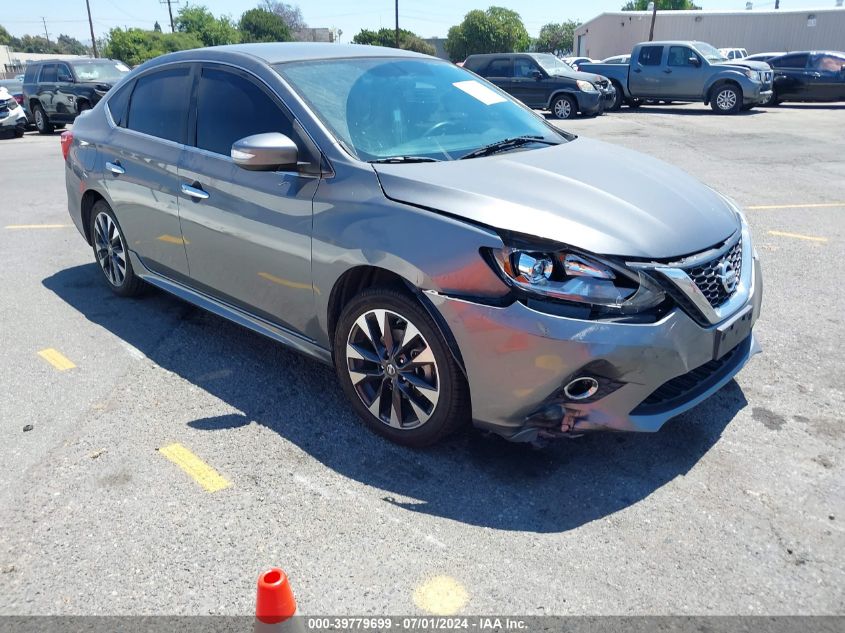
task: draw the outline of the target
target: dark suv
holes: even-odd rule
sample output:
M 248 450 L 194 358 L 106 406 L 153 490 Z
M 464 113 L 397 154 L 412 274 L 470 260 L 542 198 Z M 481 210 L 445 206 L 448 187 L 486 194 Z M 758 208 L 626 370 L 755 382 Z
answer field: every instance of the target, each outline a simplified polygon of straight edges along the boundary
M 619 101 L 616 97 L 616 90 L 606 78 L 600 75 L 578 72 L 553 55 L 545 53 L 504 53 L 500 54 L 479 54 L 469 56 L 464 63 L 464 67 L 485 78 L 532 108 L 550 110 L 555 117 L 563 119 L 573 118 L 578 112 L 585 115 L 599 115 L 606 109 L 618 109 Z
M 92 108 L 130 69 L 119 60 L 80 58 L 68 60 L 47 60 L 32 62 L 27 65 L 23 83 L 24 102 L 28 105 L 38 131 L 43 134 L 48 134 L 68 123 L 73 122 L 80 112 Z

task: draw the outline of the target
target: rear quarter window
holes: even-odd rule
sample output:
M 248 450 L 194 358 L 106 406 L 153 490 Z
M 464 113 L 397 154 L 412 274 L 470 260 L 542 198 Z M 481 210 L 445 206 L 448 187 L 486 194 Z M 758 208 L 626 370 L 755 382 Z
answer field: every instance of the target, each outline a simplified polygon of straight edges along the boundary
M 30 64 L 26 67 L 24 79 L 24 83 L 35 83 L 36 79 L 40 65 L 34 64 Z
M 126 127 L 127 114 L 128 110 L 129 99 L 134 85 L 134 81 L 130 81 L 115 92 L 110 96 L 106 104 L 110 114 L 115 124 L 120 127 Z
M 191 94 L 190 72 L 186 66 L 158 71 L 138 78 L 131 97 L 126 128 L 160 138 L 180 143 L 185 143 L 185 122 Z
M 795 55 L 788 55 L 773 59 L 769 62 L 772 67 L 779 68 L 805 68 L 809 57 L 807 54 L 797 54 Z
M 645 66 L 655 66 L 660 65 L 662 57 L 663 47 L 661 46 L 643 46 L 640 50 L 638 58 L 638 63 Z

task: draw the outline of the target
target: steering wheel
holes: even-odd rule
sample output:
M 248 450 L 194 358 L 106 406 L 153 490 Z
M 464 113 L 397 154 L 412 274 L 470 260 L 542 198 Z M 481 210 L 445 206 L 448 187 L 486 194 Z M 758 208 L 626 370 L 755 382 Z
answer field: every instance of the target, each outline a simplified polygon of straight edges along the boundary
M 451 126 L 454 127 L 458 125 L 455 121 L 445 120 L 437 123 L 424 132 L 422 136 L 425 137 L 429 136 L 440 130 L 444 129 Z

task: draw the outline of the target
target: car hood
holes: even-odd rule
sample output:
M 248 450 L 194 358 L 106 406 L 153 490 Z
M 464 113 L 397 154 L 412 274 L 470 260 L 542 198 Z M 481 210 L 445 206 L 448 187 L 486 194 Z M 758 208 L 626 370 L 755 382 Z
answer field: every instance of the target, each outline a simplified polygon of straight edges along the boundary
M 551 77 L 555 78 L 562 77 L 574 80 L 582 80 L 594 83 L 602 78 L 602 76 L 595 73 L 562 70 L 550 75 Z
M 759 61 L 738 59 L 740 60 L 732 60 L 716 63 L 717 66 L 735 66 L 760 71 L 767 71 L 771 69 L 768 63 Z
M 738 229 L 738 220 L 729 203 L 720 195 L 681 170 L 643 154 L 598 141 L 579 138 L 574 141 L 540 149 L 509 152 L 482 158 L 443 162 L 373 165 L 387 198 L 462 218 L 500 230 L 511 231 L 560 242 L 599 254 L 641 258 L 673 258 L 702 251 L 726 239 Z

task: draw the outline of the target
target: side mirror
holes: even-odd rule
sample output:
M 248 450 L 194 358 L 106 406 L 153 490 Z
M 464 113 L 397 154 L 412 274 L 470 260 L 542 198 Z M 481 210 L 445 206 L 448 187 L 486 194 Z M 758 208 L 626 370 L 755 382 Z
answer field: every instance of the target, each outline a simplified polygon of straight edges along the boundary
M 701 65 L 701 60 L 696 56 L 690 56 L 688 60 L 691 65 L 696 67 L 700 67 Z
M 230 155 L 235 164 L 244 169 L 255 171 L 293 170 L 297 169 L 298 152 L 296 144 L 288 137 L 279 133 L 272 132 L 249 136 L 236 141 L 232 146 Z
M 543 74 L 538 70 L 537 71 L 536 69 L 531 72 L 531 76 L 536 80 L 540 80 L 543 78 Z

